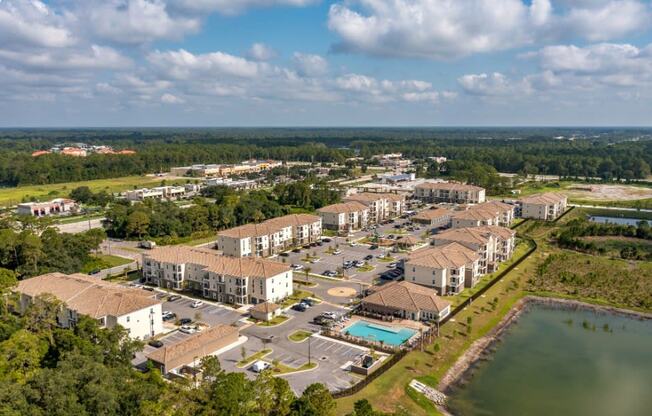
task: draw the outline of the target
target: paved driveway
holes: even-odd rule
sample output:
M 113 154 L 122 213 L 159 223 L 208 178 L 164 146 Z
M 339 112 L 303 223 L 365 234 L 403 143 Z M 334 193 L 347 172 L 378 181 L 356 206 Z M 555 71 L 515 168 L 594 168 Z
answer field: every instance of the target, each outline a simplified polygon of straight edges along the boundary
M 193 308 L 189 305 L 195 300 L 193 299 L 184 297 L 173 302 L 165 301 L 162 306 L 163 310 L 174 312 L 178 318 L 190 318 L 194 320 L 195 316 L 201 315 L 199 320 L 211 326 L 219 324 L 231 325 L 237 322 L 243 317 L 242 313 L 225 306 L 211 304 L 204 301 L 204 304 L 198 308 Z M 168 295 L 162 294 L 159 297 Z

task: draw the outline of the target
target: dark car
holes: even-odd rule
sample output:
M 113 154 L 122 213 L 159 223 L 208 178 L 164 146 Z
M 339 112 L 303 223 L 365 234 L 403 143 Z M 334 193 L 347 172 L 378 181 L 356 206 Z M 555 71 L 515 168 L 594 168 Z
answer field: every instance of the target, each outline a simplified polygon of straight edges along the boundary
M 279 256 L 284 257 L 289 257 L 289 253 L 287 252 L 283 252 L 279 254 Z
M 300 248 L 296 248 L 291 251 L 294 253 L 300 253 L 301 251 L 301 249 Z
M 373 259 L 373 255 L 368 255 L 363 258 L 365 259 L 363 260 L 368 261 Z
M 372 250 L 378 249 L 379 246 L 377 244 L 373 244 L 369 247 L 371 251 Z
M 167 298 L 168 303 L 169 302 L 173 302 L 178 300 L 182 297 L 178 295 L 172 295 Z
M 153 287 L 145 286 L 141 289 L 149 291 L 154 291 L 154 288 Z
M 179 321 L 180 324 L 182 325 L 186 325 L 191 323 L 192 321 L 192 319 L 190 318 L 181 318 Z
M 92 275 L 99 274 L 101 271 L 101 269 L 94 269 L 87 274 Z
M 322 238 L 322 242 L 329 243 L 332 241 L 330 238 Z
M 160 348 L 164 345 L 162 341 L 158 340 L 150 340 L 147 344 L 155 348 Z
M 163 320 L 165 321 L 169 321 L 175 319 L 176 319 L 177 315 L 174 313 L 170 313 L 168 314 L 163 316 Z
M 308 309 L 307 308 L 306 304 L 302 303 L 299 303 L 292 306 L 292 309 L 297 311 L 304 312 Z
M 311 245 L 310 244 L 306 244 L 302 246 L 304 248 L 302 249 L 307 249 L 311 248 Z
M 314 243 L 318 246 L 323 246 L 323 244 L 320 240 L 319 242 Z
M 316 300 L 315 300 L 311 298 L 303 298 L 302 300 L 301 298 L 301 303 L 304 303 L 309 305 L 310 306 L 314 306 L 316 304 Z

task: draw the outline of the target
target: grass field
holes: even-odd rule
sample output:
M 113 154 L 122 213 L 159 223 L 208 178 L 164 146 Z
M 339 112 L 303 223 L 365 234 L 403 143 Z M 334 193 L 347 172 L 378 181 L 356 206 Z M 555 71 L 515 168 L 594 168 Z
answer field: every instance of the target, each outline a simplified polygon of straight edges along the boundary
M 106 269 L 119 266 L 130 263 L 132 260 L 123 257 L 101 254 L 92 256 L 92 261 L 87 262 L 82 268 L 81 273 L 88 273 L 94 270 L 99 270 Z
M 46 200 L 55 198 L 68 196 L 71 190 L 81 186 L 88 186 L 94 193 L 103 190 L 114 193 L 136 188 L 158 186 L 164 178 L 152 176 L 129 176 L 116 178 L 64 183 L 55 184 L 23 186 L 12 188 L 0 188 L 0 206 L 12 206 L 17 204 L 24 200 L 35 198 L 38 200 Z M 179 184 L 186 183 L 188 179 L 179 179 L 171 180 L 167 179 L 165 184 Z

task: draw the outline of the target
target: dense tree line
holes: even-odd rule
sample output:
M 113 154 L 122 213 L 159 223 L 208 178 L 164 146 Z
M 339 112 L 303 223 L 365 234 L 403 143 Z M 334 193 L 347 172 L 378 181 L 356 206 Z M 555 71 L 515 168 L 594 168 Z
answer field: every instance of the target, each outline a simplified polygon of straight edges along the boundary
M 559 175 L 565 177 L 587 176 L 608 179 L 625 179 L 642 178 L 649 175 L 652 162 L 652 143 L 649 131 L 606 129 L 596 130 L 536 129 L 243 129 L 144 129 L 136 131 L 112 130 L 82 130 L 46 132 L 12 131 L 0 136 L 0 185 L 8 186 L 53 183 L 113 177 L 164 171 L 171 167 L 196 163 L 234 163 L 250 158 L 271 158 L 284 161 L 292 160 L 343 163 L 346 158 L 358 155 L 368 158 L 374 154 L 386 152 L 401 152 L 412 159 L 424 159 L 428 156 L 444 156 L 450 159 L 480 162 L 503 172 Z M 82 141 L 94 144 L 108 144 L 119 148 L 132 147 L 139 153 L 130 156 L 110 155 L 93 155 L 83 158 L 48 155 L 32 158 L 31 152 L 62 141 Z M 574 140 L 554 140 L 556 136 L 578 137 Z
M 107 192 L 103 190 L 96 192 L 91 191 L 89 187 L 85 186 L 81 186 L 74 189 L 70 192 L 69 197 L 79 203 L 101 207 L 104 207 L 114 199 L 113 194 Z
M 105 232 L 101 229 L 94 229 L 83 233 L 75 234 L 60 233 L 55 229 L 47 226 L 40 228 L 32 223 L 26 222 L 22 225 L 23 229 L 17 229 L 16 223 L 9 224 L 5 223 L 0 224 L 0 267 L 11 270 L 22 277 L 28 277 L 56 271 L 66 273 L 72 273 L 79 272 L 84 264 L 91 260 L 91 255 L 99 246 L 106 236 Z
M 173 202 L 152 200 L 132 205 L 127 202 L 113 203 L 106 213 L 106 229 L 109 236 L 121 238 L 133 238 L 186 237 L 198 232 L 217 231 L 249 223 L 257 223 L 291 213 L 293 209 L 298 208 L 309 211 L 339 200 L 339 193 L 320 183 L 303 181 L 294 183 L 277 185 L 273 192 L 263 190 L 237 191 L 225 186 L 213 186 L 202 189 L 202 196 L 215 200 L 210 202 L 204 198 L 197 198 L 192 201 L 192 206 L 183 208 Z

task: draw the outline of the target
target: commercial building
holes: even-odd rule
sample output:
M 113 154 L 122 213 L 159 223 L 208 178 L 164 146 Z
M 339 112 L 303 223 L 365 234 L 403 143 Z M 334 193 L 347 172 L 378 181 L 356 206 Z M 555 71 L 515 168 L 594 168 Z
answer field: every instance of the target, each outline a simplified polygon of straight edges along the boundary
M 497 201 L 491 201 L 472 206 L 465 210 L 455 212 L 452 216 L 452 228 L 475 227 L 489 225 L 510 226 L 514 219 L 514 206 Z
M 440 295 L 460 293 L 466 287 L 471 287 L 475 285 L 481 276 L 480 267 L 480 255 L 475 251 L 455 242 L 415 251 L 404 262 L 405 281 L 435 288 Z
M 206 298 L 237 305 L 254 304 L 265 302 L 278 302 L 293 294 L 293 280 L 292 269 L 281 263 L 258 258 L 238 258 L 220 255 L 209 249 L 181 246 L 167 246 L 150 250 L 142 254 L 143 278 L 149 283 L 176 290 L 189 289 Z
M 435 228 L 446 228 L 450 226 L 451 222 L 451 216 L 453 215 L 453 211 L 447 209 L 441 208 L 432 209 L 424 210 L 418 213 L 411 217 L 411 221 L 415 223 L 422 224 Z
M 451 182 L 436 182 L 428 181 L 415 186 L 415 197 L 425 202 L 446 203 L 477 204 L 485 202 L 485 189 L 477 186 Z
M 86 275 L 78 274 L 67 275 L 60 273 L 51 273 L 20 281 L 16 290 L 20 295 L 20 303 L 22 312 L 39 296 L 49 294 L 53 296 L 64 304 L 57 317 L 57 322 L 61 327 L 68 328 L 75 326 L 80 315 L 85 315 L 98 321 L 101 327 L 111 328 L 117 325 L 124 327 L 132 338 L 147 339 L 163 331 L 161 303 L 151 292 L 127 288 Z
M 385 316 L 390 316 L 415 320 L 432 321 L 430 320 L 440 321 L 450 314 L 450 309 L 451 303 L 437 296 L 434 290 L 406 281 L 400 282 L 392 282 L 379 286 L 375 286 L 371 288 L 372 293 L 361 300 L 361 310 Z
M 391 218 L 399 217 L 405 211 L 405 198 L 401 195 L 389 193 L 378 193 L 365 192 L 361 193 L 355 193 L 350 195 L 345 198 L 345 202 L 358 202 L 363 204 L 369 208 L 368 221 L 371 224 L 375 224 Z
M 189 366 L 194 367 L 199 364 L 202 358 L 211 355 L 236 343 L 239 337 L 239 332 L 236 327 L 219 324 L 192 335 L 179 342 L 161 347 L 145 355 L 152 363 L 158 369 L 165 375 L 169 373 L 179 373 L 179 369 L 185 366 Z
M 320 208 L 318 212 L 322 220 L 322 224 L 324 228 L 336 231 L 339 233 L 347 233 L 359 230 L 365 227 L 369 224 L 369 208 L 363 203 L 355 201 L 339 203 Z
M 521 201 L 521 214 L 523 218 L 529 218 L 541 220 L 553 220 L 557 218 L 566 211 L 567 203 L 567 198 L 565 195 L 558 193 L 545 193 L 522 198 Z
M 210 178 L 205 181 L 205 186 L 225 186 L 230 188 L 239 189 L 253 189 L 259 186 L 259 182 L 252 180 L 233 180 L 229 178 L 223 178 Z
M 218 233 L 217 247 L 226 255 L 237 257 L 246 257 L 250 256 L 267 257 L 281 252 L 291 247 L 307 244 L 318 241 L 322 234 L 322 219 L 318 216 L 307 214 L 293 214 L 267 220 L 260 224 L 248 224 L 232 228 Z
M 244 161 L 239 164 L 200 164 L 182 167 L 175 167 L 171 169 L 171 174 L 175 176 L 209 177 L 213 177 L 217 176 L 224 177 L 235 175 L 240 175 L 259 172 L 275 167 L 282 166 L 281 162 L 270 160 L 249 160 Z
M 140 202 L 151 199 L 164 200 L 162 199 L 170 200 L 174 200 L 186 198 L 193 192 L 187 190 L 192 188 L 192 184 L 190 188 L 183 186 L 164 186 L 152 188 L 145 188 L 128 191 L 125 194 L 126 199 L 133 202 Z
M 512 256 L 515 245 L 515 232 L 507 228 L 496 226 L 479 226 L 481 227 L 456 228 L 447 230 L 433 236 L 431 240 L 435 247 L 449 244 L 455 242 L 460 244 L 476 252 L 480 257 L 479 270 L 481 274 L 491 273 L 497 269 L 499 263 L 508 259 Z
M 380 183 L 387 184 L 395 184 L 403 182 L 408 182 L 413 181 L 417 178 L 415 173 L 406 173 L 404 174 L 388 174 L 379 176 Z
M 62 198 L 58 198 L 45 202 L 31 202 L 18 204 L 16 214 L 40 217 L 52 215 L 57 215 L 67 213 L 74 213 L 78 211 L 79 207 L 77 203 L 74 200 Z

